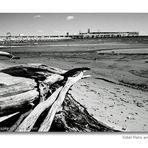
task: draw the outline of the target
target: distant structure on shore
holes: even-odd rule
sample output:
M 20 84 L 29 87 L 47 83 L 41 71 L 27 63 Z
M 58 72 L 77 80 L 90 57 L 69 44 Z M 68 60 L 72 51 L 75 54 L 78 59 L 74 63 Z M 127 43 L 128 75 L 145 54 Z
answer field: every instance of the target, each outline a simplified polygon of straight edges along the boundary
M 75 35 L 71 35 L 68 33 L 65 34 L 67 35 L 60 35 L 38 36 L 27 36 L 20 34 L 17 36 L 12 36 L 10 32 L 6 33 L 6 36 L 0 36 L 0 42 L 10 42 L 8 41 L 15 42 L 23 42 L 34 41 L 32 42 L 37 41 L 47 41 L 64 40 L 81 39 L 87 39 L 104 38 L 113 38 L 130 37 L 135 37 L 139 36 L 139 32 L 91 32 L 89 28 L 88 31 L 84 33 L 80 33 Z
M 99 38 L 114 37 L 132 37 L 139 36 L 139 32 L 91 32 L 89 28 L 88 31 L 89 32 L 83 33 L 79 33 L 79 36 L 83 38 Z

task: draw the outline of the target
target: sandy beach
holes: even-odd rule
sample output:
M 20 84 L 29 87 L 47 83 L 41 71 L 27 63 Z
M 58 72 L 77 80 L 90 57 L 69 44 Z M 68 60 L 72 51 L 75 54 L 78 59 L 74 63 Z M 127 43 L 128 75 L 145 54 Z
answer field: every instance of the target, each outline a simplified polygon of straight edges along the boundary
M 85 79 L 80 81 L 72 87 L 72 89 L 69 93 L 79 102 L 86 107 L 89 113 L 96 119 L 103 124 L 117 130 L 131 132 L 147 132 L 148 130 L 148 65 L 147 66 L 148 58 L 148 44 L 133 44 L 117 42 L 101 43 L 97 43 L 97 41 L 89 42 L 85 45 L 82 41 L 77 43 L 69 42 L 65 44 L 61 42 L 55 44 L 59 46 L 57 46 L 25 47 L 16 47 L 4 49 L 0 49 L 3 51 L 8 51 L 12 50 L 14 55 L 19 56 L 21 59 L 14 59 L 10 61 L 6 59 L 4 60 L 0 60 L 0 69 L 2 69 L 16 64 L 33 63 L 40 63 L 45 64 L 56 67 L 66 70 L 73 68 L 80 67 L 90 67 L 91 71 L 86 73 L 91 74 L 91 78 Z M 99 51 L 103 52 L 105 50 L 117 49 L 118 54 L 114 53 L 109 53 L 107 52 L 102 54 L 101 55 Z M 143 49 L 141 53 L 137 52 L 136 48 Z M 122 51 L 122 54 L 119 53 Z

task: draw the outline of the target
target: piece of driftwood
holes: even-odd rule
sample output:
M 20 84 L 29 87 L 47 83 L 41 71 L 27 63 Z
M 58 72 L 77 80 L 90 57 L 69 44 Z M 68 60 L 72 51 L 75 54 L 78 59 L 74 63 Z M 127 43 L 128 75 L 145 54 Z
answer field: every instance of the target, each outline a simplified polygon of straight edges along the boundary
M 25 82 L 22 82 L 18 83 L 10 85 L 6 85 L 0 88 L 0 97 L 3 97 L 10 96 L 22 93 L 28 91 L 33 90 L 35 86 L 31 85 L 27 85 L 29 84 Z
M 31 131 L 31 130 L 33 127 L 35 123 L 43 111 L 51 106 L 56 99 L 58 95 L 61 90 L 62 87 L 61 87 L 57 89 L 46 101 L 42 102 L 35 107 L 34 109 L 25 119 L 19 126 L 16 130 L 18 132 L 27 132 Z
M 17 112 L 15 113 L 1 117 L 0 118 L 0 122 L 2 122 L 18 114 L 20 112 Z
M 34 86 L 32 87 L 36 86 L 36 82 L 32 79 L 25 78 L 23 77 L 18 77 L 20 76 L 16 77 L 12 76 L 11 75 L 6 73 L 0 72 L 0 85 L 1 83 L 0 88 L 6 87 L 4 86 L 14 85 L 20 83 L 24 83 L 29 86 L 28 87 L 32 86 L 30 87 Z
M 68 78 L 68 80 L 65 85 L 62 89 L 57 99 L 53 105 L 52 106 L 47 116 L 41 125 L 40 129 L 38 130 L 41 132 L 48 132 L 50 128 L 53 121 L 55 115 L 58 109 L 62 104 L 64 100 L 67 93 L 71 86 L 83 77 L 83 72 L 82 72 L 77 76 L 72 78 Z
M 61 81 L 65 78 L 62 76 L 57 74 L 53 74 L 53 75 L 47 77 L 43 82 L 46 84 L 51 85 L 55 83 L 56 82 Z
M 16 130 L 18 127 L 27 116 L 31 113 L 32 109 L 24 113 L 22 113 L 18 120 L 14 123 L 14 124 L 8 131 L 8 132 L 12 132 L 16 131 Z
M 0 56 L 5 56 L 9 58 L 10 58 L 10 60 L 15 56 L 10 53 L 2 51 L 0 51 Z
M 29 91 L 28 91 L 18 94 L 12 96 L 2 97 L 0 99 L 0 116 L 11 114 L 11 113 L 16 112 L 22 110 L 26 107 L 29 107 L 31 103 L 37 99 L 39 94 L 37 90 L 31 90 Z
M 30 78 L 37 79 L 42 81 L 46 79 L 48 77 L 46 76 L 51 76 L 53 74 L 62 74 L 66 72 L 67 71 L 63 71 L 57 68 L 50 67 L 44 66 L 46 65 L 36 64 L 38 65 L 34 64 L 29 64 L 31 65 L 20 65 L 11 67 L 4 69 L 3 68 L 0 72 L 2 72 L 8 74 L 12 76 L 16 76 L 21 77 Z
M 89 70 L 91 69 L 87 67 L 83 67 L 81 68 L 75 68 L 68 71 L 63 74 L 61 74 L 65 77 L 71 77 L 78 73 L 78 72 L 83 71 Z

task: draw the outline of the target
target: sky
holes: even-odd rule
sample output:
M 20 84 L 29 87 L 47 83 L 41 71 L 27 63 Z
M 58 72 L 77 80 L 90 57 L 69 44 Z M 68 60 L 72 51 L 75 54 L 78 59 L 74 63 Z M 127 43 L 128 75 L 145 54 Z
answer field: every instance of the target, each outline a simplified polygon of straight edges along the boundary
M 57 35 L 61 34 L 65 35 L 68 31 L 69 33 L 70 34 L 75 34 L 81 32 L 87 32 L 88 28 L 92 31 L 134 31 L 138 32 L 142 35 L 148 35 L 148 13 L 0 13 L 0 35 L 6 35 L 7 32 L 11 32 L 12 35 L 20 35 L 18 34 L 27 35 Z

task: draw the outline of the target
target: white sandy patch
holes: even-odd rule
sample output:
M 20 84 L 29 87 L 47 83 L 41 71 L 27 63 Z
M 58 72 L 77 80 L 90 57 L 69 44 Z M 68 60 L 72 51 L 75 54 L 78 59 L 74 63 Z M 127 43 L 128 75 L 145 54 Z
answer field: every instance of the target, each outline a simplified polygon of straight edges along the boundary
M 102 123 L 115 129 L 123 131 L 136 132 L 148 131 L 148 97 L 147 99 L 148 93 L 146 92 L 145 92 L 138 90 L 106 82 L 102 80 L 95 80 L 89 79 L 91 80 L 80 81 L 78 84 L 74 85 L 72 91 L 70 92 L 74 98 L 86 107 L 89 113 L 93 115 L 93 117 Z

